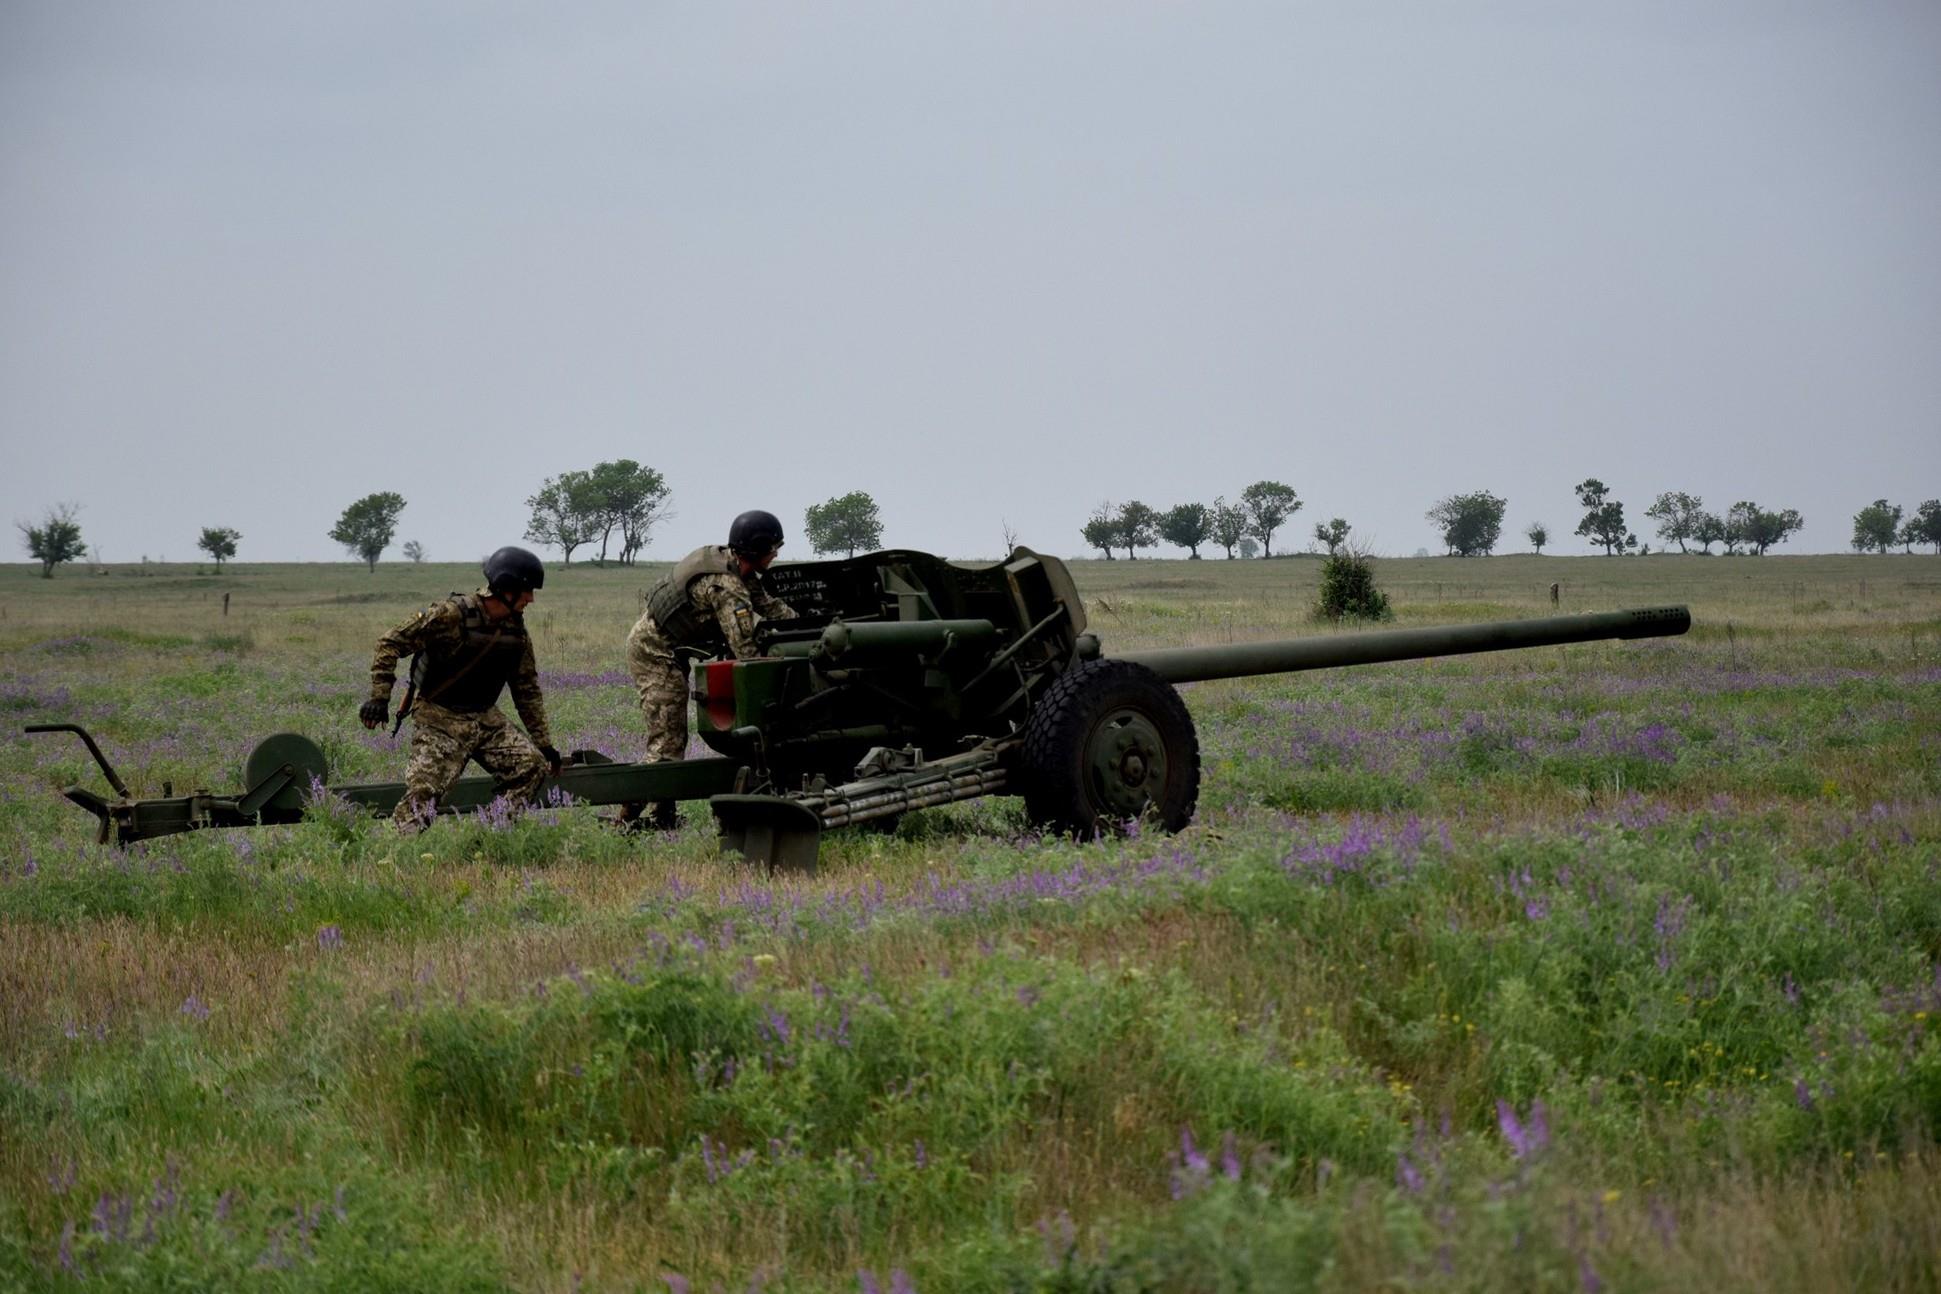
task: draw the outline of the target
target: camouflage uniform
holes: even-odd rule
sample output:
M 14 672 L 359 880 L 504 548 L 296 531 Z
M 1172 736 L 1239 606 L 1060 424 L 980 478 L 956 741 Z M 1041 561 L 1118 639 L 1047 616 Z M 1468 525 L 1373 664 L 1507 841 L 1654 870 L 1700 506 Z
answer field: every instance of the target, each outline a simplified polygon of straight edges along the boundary
M 649 606 L 632 627 L 626 643 L 627 668 L 634 681 L 648 732 L 645 763 L 683 758 L 688 743 L 688 680 L 676 650 L 684 648 L 743 659 L 759 655 L 754 636 L 757 619 L 791 619 L 796 612 L 769 592 L 759 572 L 747 578 L 740 575 L 733 554 L 725 547 L 708 546 L 687 555 L 649 595 Z M 671 818 L 672 804 L 659 802 L 646 806 L 647 811 L 663 823 Z M 679 585 L 685 584 L 685 608 L 680 608 Z M 663 621 L 677 622 L 667 626 L 656 619 L 657 604 Z M 629 816 L 639 811 L 631 805 Z
M 484 589 L 438 602 L 379 640 L 372 667 L 372 697 L 388 700 L 400 656 L 415 656 L 412 676 L 418 691 L 410 712 L 415 724 L 404 794 L 393 815 L 401 831 L 420 829 L 435 812 L 436 804 L 473 758 L 497 780 L 496 791 L 521 802 L 533 799 L 548 774 L 548 764 L 536 747 L 552 745 L 531 643 L 521 616 L 516 613 L 495 621 L 485 617 L 480 605 L 491 593 Z M 497 705 L 498 695 L 508 687 L 530 740 L 511 726 Z

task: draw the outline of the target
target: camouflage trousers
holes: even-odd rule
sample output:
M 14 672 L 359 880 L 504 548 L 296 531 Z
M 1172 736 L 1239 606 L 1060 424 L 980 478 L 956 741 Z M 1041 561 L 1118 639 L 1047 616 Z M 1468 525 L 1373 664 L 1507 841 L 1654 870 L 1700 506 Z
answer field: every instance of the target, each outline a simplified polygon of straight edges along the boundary
M 545 759 L 525 735 L 513 727 L 496 705 L 478 714 L 462 712 L 420 700 L 411 711 L 414 728 L 405 781 L 407 787 L 392 816 L 400 831 L 412 833 L 425 827 L 435 812 L 437 803 L 462 773 L 468 759 L 474 759 L 497 780 L 496 791 L 521 804 L 534 798 L 549 770 Z
M 643 613 L 628 635 L 626 646 L 626 667 L 635 684 L 648 735 L 644 762 L 661 762 L 683 758 L 688 744 L 688 679 L 674 653 L 649 613 Z M 670 821 L 674 810 L 673 802 L 661 801 L 642 806 L 628 806 L 628 817 L 646 813 L 663 821 Z

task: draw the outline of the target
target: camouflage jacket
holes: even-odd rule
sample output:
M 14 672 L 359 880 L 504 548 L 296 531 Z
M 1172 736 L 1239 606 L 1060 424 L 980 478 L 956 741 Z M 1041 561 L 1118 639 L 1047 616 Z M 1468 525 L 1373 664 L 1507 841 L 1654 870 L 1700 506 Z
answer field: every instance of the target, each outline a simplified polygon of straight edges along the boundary
M 740 660 L 759 655 L 754 636 L 757 620 L 794 619 L 796 612 L 769 591 L 759 571 L 746 579 L 739 574 L 727 549 L 709 546 L 688 555 L 648 594 L 649 618 L 669 647 L 695 647 L 721 651 Z M 685 597 L 680 594 L 680 585 L 685 584 Z
M 700 577 L 690 587 L 690 598 L 697 606 L 712 613 L 724 637 L 730 654 L 737 659 L 747 659 L 760 655 L 754 636 L 757 618 L 764 620 L 793 619 L 796 614 L 788 604 L 773 596 L 760 581 L 745 581 L 733 573 Z
M 481 589 L 471 595 L 456 595 L 434 604 L 383 636 L 378 642 L 372 665 L 372 697 L 387 700 L 394 685 L 398 659 L 405 655 L 448 659 L 465 649 L 465 599 L 482 600 L 490 596 L 489 590 Z M 506 684 L 521 720 L 535 745 L 550 746 L 551 737 L 533 651 L 521 617 L 516 614 L 503 623 L 523 641 L 523 648 Z

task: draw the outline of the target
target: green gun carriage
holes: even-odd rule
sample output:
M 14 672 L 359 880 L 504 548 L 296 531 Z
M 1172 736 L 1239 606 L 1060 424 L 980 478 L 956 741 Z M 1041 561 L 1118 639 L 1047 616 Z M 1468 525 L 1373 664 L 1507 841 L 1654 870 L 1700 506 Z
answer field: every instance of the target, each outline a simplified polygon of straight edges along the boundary
M 691 674 L 697 729 L 712 756 L 659 763 L 621 763 L 594 751 L 575 751 L 549 786 L 578 803 L 599 805 L 668 799 L 708 801 L 726 850 L 780 869 L 810 870 L 823 830 L 894 819 L 917 809 L 999 793 L 1022 795 L 1028 819 L 1047 830 L 1087 838 L 1134 819 L 1174 832 L 1192 818 L 1201 777 L 1197 736 L 1175 684 L 1532 647 L 1683 634 L 1691 624 L 1686 607 L 1664 607 L 1419 629 L 1337 633 L 1275 641 L 1105 654 L 1064 563 L 1021 547 L 995 564 L 956 563 L 909 549 L 774 567 L 769 580 L 799 618 L 765 625 L 758 659 L 696 661 Z M 268 737 L 247 757 L 241 793 L 134 796 L 89 734 L 75 724 L 50 724 L 26 731 L 75 733 L 85 742 L 116 796 L 72 786 L 65 795 L 97 818 L 102 841 L 127 842 L 192 830 L 296 822 L 317 785 L 376 815 L 389 813 L 404 792 L 400 782 L 329 785 L 326 757 L 313 741 L 291 732 Z M 493 796 L 489 777 L 461 778 L 440 807 L 446 813 L 479 809 Z

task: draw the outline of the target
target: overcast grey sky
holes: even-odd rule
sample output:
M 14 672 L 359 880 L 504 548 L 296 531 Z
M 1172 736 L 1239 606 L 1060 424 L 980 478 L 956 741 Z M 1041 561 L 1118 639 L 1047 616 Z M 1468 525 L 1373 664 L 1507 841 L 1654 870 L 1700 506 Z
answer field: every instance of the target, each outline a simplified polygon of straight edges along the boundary
M 242 560 L 341 558 L 324 533 L 355 496 L 395 488 L 409 500 L 399 535 L 451 560 L 519 540 L 527 497 L 547 475 L 626 455 L 664 472 L 676 510 L 647 556 L 676 557 L 755 505 L 781 514 L 801 558 L 804 506 L 855 488 L 876 496 L 891 545 L 995 555 L 1005 520 L 1034 547 L 1079 554 L 1079 526 L 1099 500 L 1206 501 L 1265 477 L 1291 483 L 1305 500 L 1282 545 L 1336 514 L 1389 554 L 1441 548 L 1423 513 L 1439 496 L 1485 487 L 1509 498 L 1504 549 L 1536 518 L 1576 553 L 1574 482 L 1602 477 L 1648 538 L 1642 510 L 1666 488 L 1802 510 L 1808 525 L 1787 551 L 1844 550 L 1855 510 L 1882 493 L 1907 506 L 1941 494 L 1941 8 L 1934 0 L 1258 4 L 170 4 L 2 0 L 0 21 L 0 522 L 79 501 L 85 533 L 108 560 L 190 559 L 200 526 L 240 528 Z

